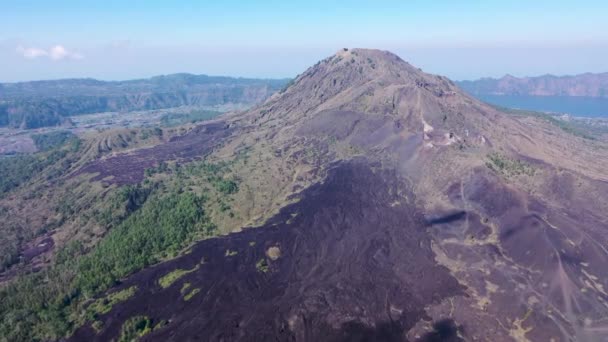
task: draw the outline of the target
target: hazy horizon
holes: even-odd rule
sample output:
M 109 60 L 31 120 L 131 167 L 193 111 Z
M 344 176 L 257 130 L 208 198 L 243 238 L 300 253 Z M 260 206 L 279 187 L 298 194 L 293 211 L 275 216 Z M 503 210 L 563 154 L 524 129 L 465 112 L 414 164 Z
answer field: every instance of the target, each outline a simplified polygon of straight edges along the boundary
M 327 4 L 321 1 L 289 2 L 267 1 L 255 4 L 235 0 L 219 3 L 152 1 L 134 1 L 127 4 L 117 1 L 98 2 L 61 0 L 52 2 L 32 1 L 0 5 L 0 63 L 4 67 L 0 82 L 11 82 L 71 78 L 93 78 L 103 80 L 127 80 L 182 72 L 196 74 L 259 78 L 290 78 L 343 47 L 375 48 L 392 51 L 410 63 L 432 73 L 444 75 L 455 80 L 470 80 L 484 77 L 556 75 L 571 75 L 589 72 L 608 72 L 608 23 L 605 19 L 608 5 L 599 1 L 538 1 L 532 4 L 521 0 L 509 2 L 488 1 L 481 4 L 475 1 L 453 2 L 437 1 L 430 4 L 422 1 L 373 3 L 354 1 L 347 4 Z

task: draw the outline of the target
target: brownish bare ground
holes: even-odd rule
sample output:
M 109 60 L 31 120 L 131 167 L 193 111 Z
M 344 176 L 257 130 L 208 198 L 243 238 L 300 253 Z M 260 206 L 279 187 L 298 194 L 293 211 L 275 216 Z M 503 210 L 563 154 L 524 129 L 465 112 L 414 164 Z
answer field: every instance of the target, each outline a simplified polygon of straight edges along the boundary
M 4 128 L 0 128 L 0 155 L 14 153 L 30 153 L 38 151 L 31 137 L 27 134 L 16 134 L 11 130 Z

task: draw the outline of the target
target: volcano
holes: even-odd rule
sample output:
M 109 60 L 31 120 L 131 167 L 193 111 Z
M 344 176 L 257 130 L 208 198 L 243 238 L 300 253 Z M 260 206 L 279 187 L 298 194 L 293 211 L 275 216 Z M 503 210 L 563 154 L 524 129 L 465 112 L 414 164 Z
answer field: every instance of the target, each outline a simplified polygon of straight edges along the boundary
M 110 292 L 137 287 L 137 293 L 97 318 L 102 328 L 87 324 L 75 332 L 71 341 L 116 340 L 128 318 L 145 316 L 156 327 L 140 338 L 146 341 L 457 341 L 461 340 L 532 341 L 597 341 L 608 336 L 608 178 L 608 150 L 606 144 L 578 136 L 540 117 L 507 114 L 470 96 L 445 77 L 427 74 L 390 52 L 364 49 L 343 49 L 303 72 L 286 88 L 249 112 L 229 114 L 156 147 L 134 152 L 136 156 L 163 161 L 201 157 L 224 159 L 246 153 L 249 161 L 234 171 L 243 184 L 235 202 L 235 216 L 223 223 L 232 233 L 198 242 L 188 253 L 133 274 Z M 123 184 L 140 181 L 145 168 L 129 164 L 133 153 L 102 158 L 86 166 L 79 174 L 101 170 L 100 182 Z M 159 279 L 175 270 L 189 270 L 169 286 L 159 286 Z M 122 169 L 111 165 L 130 165 Z

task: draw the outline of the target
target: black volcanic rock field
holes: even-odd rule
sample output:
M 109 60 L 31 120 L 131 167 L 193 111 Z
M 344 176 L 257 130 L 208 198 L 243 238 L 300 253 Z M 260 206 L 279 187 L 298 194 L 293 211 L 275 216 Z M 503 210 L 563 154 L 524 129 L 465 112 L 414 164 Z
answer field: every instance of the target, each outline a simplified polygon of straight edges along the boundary
M 107 184 L 115 184 L 122 185 L 140 183 L 144 178 L 145 169 L 153 168 L 164 162 L 173 160 L 190 161 L 200 158 L 210 153 L 215 146 L 222 142 L 222 138 L 228 137 L 232 131 L 221 121 L 201 125 L 185 135 L 171 138 L 167 143 L 144 149 L 140 149 L 127 154 L 121 154 L 98 160 L 89 163 L 72 175 L 77 176 L 81 174 L 97 174 L 91 179 L 95 181 L 100 180 Z
M 302 193 L 300 201 L 283 209 L 264 226 L 198 243 L 187 255 L 136 274 L 119 287 L 124 289 L 135 285 L 139 289 L 134 297 L 116 306 L 112 312 L 100 318 L 105 328 L 96 336 L 89 326 L 79 330 L 71 341 L 107 341 L 117 337 L 124 319 L 135 315 L 146 315 L 154 322 L 168 322 L 162 328 L 146 336 L 143 340 L 183 341 L 187 340 L 308 341 L 397 341 L 420 319 L 431 319 L 422 310 L 425 306 L 462 293 L 462 288 L 444 267 L 437 265 L 430 247 L 430 240 L 424 229 L 426 223 L 411 197 L 408 202 L 402 202 L 404 193 L 411 195 L 407 184 L 393 172 L 374 172 L 364 159 L 335 165 L 324 183 L 311 187 Z M 158 286 L 158 279 L 175 269 L 196 269 L 165 289 Z M 186 301 L 180 290 L 187 283 L 201 291 L 191 299 Z M 280 250 L 280 255 L 275 261 L 265 253 L 274 246 Z M 256 265 L 262 259 L 268 266 L 267 271 L 261 271 Z

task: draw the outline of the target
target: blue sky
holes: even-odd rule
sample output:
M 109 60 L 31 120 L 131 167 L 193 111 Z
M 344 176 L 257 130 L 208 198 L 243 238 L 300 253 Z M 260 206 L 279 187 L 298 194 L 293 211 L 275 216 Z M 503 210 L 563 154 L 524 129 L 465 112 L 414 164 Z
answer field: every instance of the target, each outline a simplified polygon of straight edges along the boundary
M 92 77 L 104 79 L 125 79 L 177 72 L 185 72 L 254 77 L 293 77 L 310 65 L 343 47 L 366 47 L 390 50 L 426 71 L 442 74 L 455 79 L 470 79 L 484 76 L 558 74 L 608 71 L 608 1 L 520 1 L 422 1 L 414 0 L 388 1 L 295 1 L 161 1 L 157 0 L 55 1 L 1 0 L 0 8 L 0 82 L 73 77 Z

